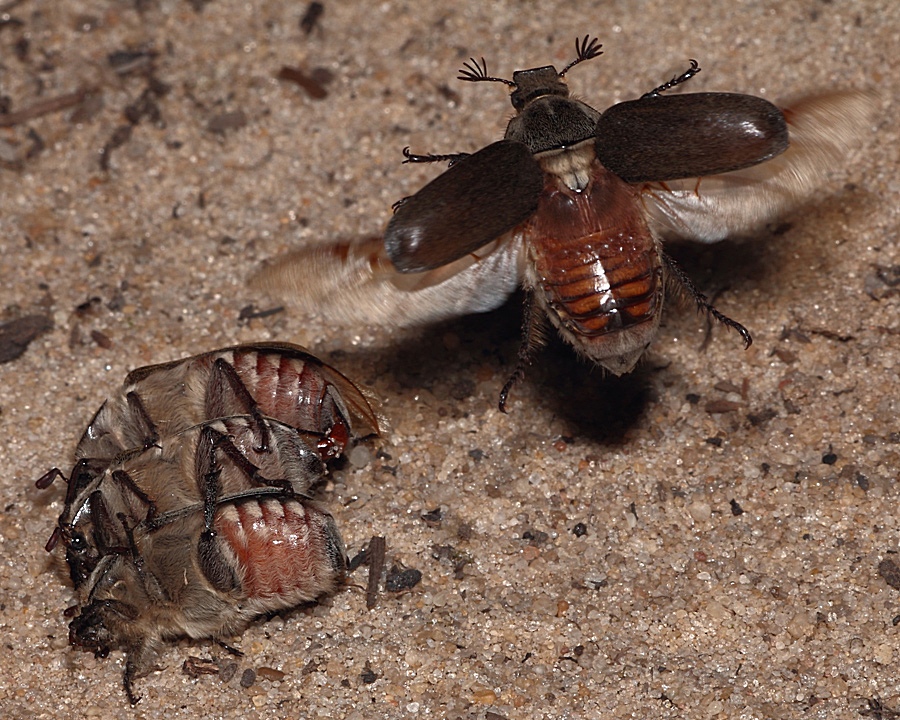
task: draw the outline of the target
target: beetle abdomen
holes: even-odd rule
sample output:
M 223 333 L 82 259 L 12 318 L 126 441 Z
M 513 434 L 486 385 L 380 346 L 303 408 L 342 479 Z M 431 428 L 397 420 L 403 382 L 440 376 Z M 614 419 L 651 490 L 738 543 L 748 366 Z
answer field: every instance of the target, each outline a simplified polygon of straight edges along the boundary
M 272 499 L 230 503 L 217 511 L 215 526 L 219 539 L 233 553 L 243 594 L 251 600 L 258 601 L 265 610 L 274 610 L 293 606 L 300 602 L 312 600 L 333 589 L 343 578 L 345 571 L 345 555 L 342 541 L 330 514 L 314 506 L 290 499 Z
M 548 305 L 565 328 L 585 338 L 591 338 L 629 328 L 654 319 L 661 301 L 660 260 L 655 248 L 643 238 L 616 232 L 599 231 L 581 239 L 581 247 L 557 247 L 555 253 L 545 253 L 544 258 L 549 261 L 544 268 L 539 267 L 541 286 L 547 295 Z
M 331 408 L 323 408 L 323 404 L 330 404 L 327 394 L 329 383 L 319 370 L 319 365 L 311 365 L 312 358 L 291 357 L 275 352 L 260 353 L 251 349 L 234 351 L 232 362 L 236 371 L 263 413 L 295 427 L 314 428 L 321 427 L 323 410 L 327 413 Z
M 378 432 L 378 420 L 367 399 L 355 385 L 337 371 L 305 351 L 287 346 L 260 344 L 261 352 L 253 347 L 232 349 L 231 364 L 257 403 L 261 412 L 300 429 L 323 432 L 334 445 L 331 455 L 339 455 L 352 437 L 363 436 Z
M 624 355 L 630 362 L 632 353 L 647 346 L 645 335 L 656 327 L 663 298 L 662 266 L 658 246 L 644 219 L 637 191 L 593 161 L 590 184 L 581 192 L 570 188 L 554 174 L 550 174 L 536 214 L 525 228 L 526 242 L 534 264 L 534 289 L 551 320 L 577 348 L 615 372 L 621 372 Z M 603 361 L 615 357 L 612 368 Z

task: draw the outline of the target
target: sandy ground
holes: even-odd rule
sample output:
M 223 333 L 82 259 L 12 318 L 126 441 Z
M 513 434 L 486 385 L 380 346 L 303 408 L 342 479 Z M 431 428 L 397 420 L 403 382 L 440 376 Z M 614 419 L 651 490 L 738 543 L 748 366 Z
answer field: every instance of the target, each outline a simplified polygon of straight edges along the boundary
M 0 0 L 0 104 L 26 116 L 0 131 L 1 320 L 39 314 L 53 323 L 21 356 L 0 366 L 0 629 L 0 714 L 5 718 L 83 717 L 190 718 L 818 718 L 889 717 L 900 705 L 900 573 L 890 573 L 900 539 L 896 484 L 900 451 L 898 157 L 900 5 L 891 0 L 768 2 L 461 2 L 424 9 L 425 3 L 324 1 L 324 14 L 309 34 L 300 27 L 304 2 Z M 521 306 L 416 331 L 336 328 L 289 311 L 246 318 L 277 303 L 247 288 L 246 278 L 263 260 L 304 244 L 380 232 L 395 200 L 414 191 L 435 169 L 400 165 L 404 145 L 420 152 L 472 151 L 501 136 L 511 110 L 501 87 L 457 83 L 454 74 L 468 56 L 485 56 L 495 74 L 572 59 L 574 37 L 598 34 L 606 54 L 570 74 L 574 91 L 599 109 L 648 90 L 697 58 L 704 67 L 691 89 L 748 92 L 776 100 L 834 88 L 876 88 L 884 100 L 866 147 L 823 178 L 820 197 L 750 243 L 674 249 L 684 267 L 721 310 L 748 325 L 756 341 L 746 353 L 735 335 L 707 325 L 691 308 L 671 306 L 642 370 L 618 381 L 605 378 L 553 342 L 513 394 L 508 417 L 496 411 L 497 394 L 516 358 Z M 122 653 L 101 660 L 68 647 L 64 610 L 73 600 L 63 563 L 42 550 L 62 506 L 62 484 L 40 492 L 33 481 L 51 466 L 70 467 L 75 442 L 95 409 L 131 369 L 231 344 L 274 339 L 301 342 L 377 393 L 393 426 L 363 466 L 337 469 L 319 496 L 335 513 L 352 555 L 374 534 L 387 538 L 388 563 L 421 570 L 422 583 L 366 609 L 363 567 L 347 589 L 317 606 L 256 623 L 235 641 L 246 655 L 226 673 L 192 678 L 181 670 L 189 655 L 230 663 L 215 643 L 180 641 L 165 648 L 160 670 L 137 682 L 141 704 L 129 709 L 121 689 Z M 324 99 L 276 75 L 286 65 L 319 79 Z M 61 109 L 43 113 L 41 102 L 60 99 Z

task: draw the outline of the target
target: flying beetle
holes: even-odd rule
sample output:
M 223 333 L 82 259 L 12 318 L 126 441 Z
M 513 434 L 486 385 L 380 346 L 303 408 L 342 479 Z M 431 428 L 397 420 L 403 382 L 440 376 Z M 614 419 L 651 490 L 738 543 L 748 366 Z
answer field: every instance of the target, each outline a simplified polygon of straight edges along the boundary
M 541 341 L 547 320 L 576 351 L 617 376 L 632 370 L 658 331 L 667 283 L 686 289 L 703 311 L 740 334 L 746 347 L 752 342 L 747 328 L 719 312 L 662 249 L 662 240 L 676 236 L 708 243 L 751 232 L 815 192 L 826 174 L 860 138 L 870 118 L 874 96 L 864 92 L 832 92 L 803 99 L 784 109 L 753 95 L 713 92 L 673 95 L 665 94 L 701 72 L 698 63 L 637 99 L 618 103 L 602 113 L 570 96 L 564 77 L 573 67 L 602 54 L 598 40 L 587 36 L 576 41 L 576 58 L 559 72 L 552 65 L 514 72 L 512 80 L 490 76 L 484 59 L 465 63 L 458 80 L 507 84 L 516 114 L 509 123 L 504 138 L 472 154 L 414 154 L 404 148 L 405 162 L 449 162 L 450 168 L 415 194 L 398 202 L 383 238 L 371 237 L 309 247 L 270 264 L 256 277 L 256 283 L 275 292 L 289 291 L 300 308 L 342 322 L 409 325 L 495 309 L 521 285 L 526 292 L 522 342 L 516 367 L 500 393 L 500 409 L 505 412 L 509 390 L 523 375 Z

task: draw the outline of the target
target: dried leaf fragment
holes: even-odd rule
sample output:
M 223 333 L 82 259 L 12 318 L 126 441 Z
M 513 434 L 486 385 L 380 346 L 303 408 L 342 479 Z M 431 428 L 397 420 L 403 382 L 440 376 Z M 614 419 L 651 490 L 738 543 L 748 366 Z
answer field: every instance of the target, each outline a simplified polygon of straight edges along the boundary
M 36 314 L 24 316 L 0 325 L 0 363 L 10 362 L 21 356 L 26 350 L 29 344 L 38 337 L 53 328 L 52 319 L 45 315 Z

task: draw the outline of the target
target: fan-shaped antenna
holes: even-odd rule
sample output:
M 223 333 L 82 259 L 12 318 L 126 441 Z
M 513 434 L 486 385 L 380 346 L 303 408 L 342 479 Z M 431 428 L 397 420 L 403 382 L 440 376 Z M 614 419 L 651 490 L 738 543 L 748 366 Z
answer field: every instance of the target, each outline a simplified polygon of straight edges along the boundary
M 581 62 L 595 58 L 602 54 L 601 47 L 603 46 L 599 42 L 598 38 L 592 38 L 586 34 L 582 40 L 576 39 L 576 59 L 567 64 L 558 74 L 562 78 L 566 73 L 570 69 Z
M 491 82 L 500 82 L 512 87 L 516 87 L 515 83 L 507 79 L 488 76 L 487 71 L 486 60 L 482 57 L 480 63 L 473 58 L 466 62 L 463 67 L 459 72 L 457 79 L 465 81 L 476 82 L 480 82 L 484 81 Z

